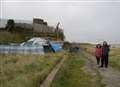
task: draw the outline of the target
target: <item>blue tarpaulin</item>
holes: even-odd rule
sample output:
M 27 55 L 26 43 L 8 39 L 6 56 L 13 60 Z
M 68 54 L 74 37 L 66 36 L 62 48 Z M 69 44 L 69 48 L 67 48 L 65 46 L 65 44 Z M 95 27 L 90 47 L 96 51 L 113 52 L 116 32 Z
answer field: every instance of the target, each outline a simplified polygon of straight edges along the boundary
M 62 51 L 62 48 L 60 44 L 58 43 L 50 43 L 51 46 L 54 52 L 58 52 Z

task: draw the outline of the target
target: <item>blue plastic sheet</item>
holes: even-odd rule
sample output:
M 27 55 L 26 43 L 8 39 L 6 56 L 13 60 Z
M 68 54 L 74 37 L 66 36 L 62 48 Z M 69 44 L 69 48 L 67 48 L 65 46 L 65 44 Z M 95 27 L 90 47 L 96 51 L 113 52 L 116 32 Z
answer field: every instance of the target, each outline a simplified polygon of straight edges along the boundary
M 51 46 L 54 52 L 58 52 L 62 51 L 62 48 L 60 44 L 58 43 L 50 43 Z

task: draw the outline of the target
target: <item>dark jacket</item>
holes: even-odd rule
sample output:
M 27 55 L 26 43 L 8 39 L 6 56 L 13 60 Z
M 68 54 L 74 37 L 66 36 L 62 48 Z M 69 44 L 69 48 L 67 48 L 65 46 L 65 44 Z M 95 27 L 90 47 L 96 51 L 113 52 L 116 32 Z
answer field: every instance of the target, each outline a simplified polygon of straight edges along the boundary
M 102 55 L 108 55 L 110 50 L 108 45 L 104 45 L 106 46 L 102 46 Z

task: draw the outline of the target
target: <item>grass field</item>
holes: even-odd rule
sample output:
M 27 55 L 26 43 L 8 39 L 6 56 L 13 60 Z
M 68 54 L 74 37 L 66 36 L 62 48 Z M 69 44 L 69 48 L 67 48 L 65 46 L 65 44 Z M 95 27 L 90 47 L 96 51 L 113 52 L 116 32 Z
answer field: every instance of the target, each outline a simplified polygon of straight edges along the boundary
M 32 55 L 31 53 L 31 55 L 9 54 L 0 54 L 0 87 L 37 87 L 43 80 L 48 74 L 58 61 L 63 57 L 63 53 L 59 53 L 55 54 L 51 53 L 52 54 L 40 55 Z
M 0 32 L 0 42 L 9 43 L 13 43 L 13 42 L 17 43 L 20 42 L 18 43 L 25 41 L 26 38 L 25 37 L 23 34 L 16 33 L 12 33 L 5 31 L 4 32 Z
M 110 65 L 114 67 L 114 68 L 119 70 L 120 72 L 120 48 L 112 48 L 110 52 Z
M 113 67 L 118 70 L 120 70 L 120 48 L 110 48 L 110 53 L 109 62 L 110 60 L 109 64 Z M 91 44 L 87 45 L 81 45 L 81 48 L 85 50 L 93 55 L 95 54 L 95 45 L 91 45 L 93 44 L 89 45 Z
M 61 69 L 58 73 L 56 77 L 51 85 L 51 87 L 101 87 L 101 85 L 98 85 L 92 81 L 92 76 L 88 73 L 84 72 L 82 68 L 83 68 L 84 64 L 85 64 L 84 57 L 82 54 L 77 54 L 79 55 L 76 54 L 72 55 L 70 53 L 67 59 Z

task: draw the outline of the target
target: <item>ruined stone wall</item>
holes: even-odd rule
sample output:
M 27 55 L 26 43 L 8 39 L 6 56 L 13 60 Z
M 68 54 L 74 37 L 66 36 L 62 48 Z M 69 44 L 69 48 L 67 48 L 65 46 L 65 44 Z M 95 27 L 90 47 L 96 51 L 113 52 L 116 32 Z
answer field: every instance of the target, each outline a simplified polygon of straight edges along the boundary
M 41 24 L 34 23 L 33 26 L 34 32 L 43 33 L 54 33 L 55 29 L 52 27 Z
M 33 28 L 34 32 L 43 33 L 54 33 L 55 29 L 54 27 L 48 26 L 47 22 L 45 22 L 45 21 L 41 19 L 35 19 L 37 18 L 33 19 Z

